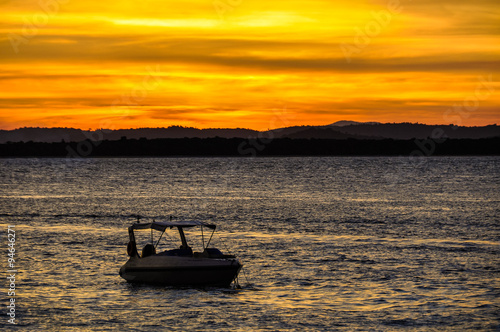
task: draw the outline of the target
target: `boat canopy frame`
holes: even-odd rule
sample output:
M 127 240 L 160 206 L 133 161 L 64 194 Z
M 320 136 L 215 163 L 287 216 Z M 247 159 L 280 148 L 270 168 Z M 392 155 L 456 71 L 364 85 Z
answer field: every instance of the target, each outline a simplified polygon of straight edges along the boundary
M 177 228 L 179 233 L 182 244 L 182 248 L 188 248 L 189 246 L 184 233 L 183 228 L 189 228 L 199 226 L 201 227 L 202 235 L 203 249 L 208 247 L 215 232 L 216 225 L 200 221 L 184 221 L 174 222 L 170 221 L 164 222 L 153 222 L 155 221 L 147 223 L 140 223 L 140 222 L 132 224 L 128 229 L 129 231 L 130 241 L 134 243 L 136 242 L 135 237 L 134 230 L 142 230 L 151 229 L 151 231 L 156 230 L 162 232 L 160 237 L 154 246 L 156 248 L 160 241 L 167 228 Z M 203 226 L 213 230 L 209 240 L 205 247 L 205 243 L 203 233 Z M 154 243 L 152 233 L 151 236 L 151 241 L 153 245 Z
M 190 227 L 201 226 L 209 228 L 214 230 L 216 229 L 216 225 L 200 221 L 184 221 L 174 222 L 170 221 L 160 222 L 153 222 L 155 221 L 147 223 L 135 223 L 130 226 L 129 230 L 143 229 L 147 229 L 151 228 L 160 231 L 164 231 L 168 228 L 178 227 L 179 228 L 185 228 Z

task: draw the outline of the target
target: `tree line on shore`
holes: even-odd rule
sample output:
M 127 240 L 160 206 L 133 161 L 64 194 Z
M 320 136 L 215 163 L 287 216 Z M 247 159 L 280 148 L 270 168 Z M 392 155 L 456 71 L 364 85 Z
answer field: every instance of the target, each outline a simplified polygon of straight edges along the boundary
M 44 143 L 40 142 L 8 142 L 0 145 L 0 157 L 118 157 L 203 156 L 238 156 L 245 157 L 268 156 L 416 156 L 477 155 L 500 155 L 500 137 L 477 139 L 418 139 L 402 140 L 388 139 L 368 140 L 346 139 L 301 139 L 256 137 L 247 139 L 239 138 L 216 138 L 125 139 L 113 140 L 69 142 Z

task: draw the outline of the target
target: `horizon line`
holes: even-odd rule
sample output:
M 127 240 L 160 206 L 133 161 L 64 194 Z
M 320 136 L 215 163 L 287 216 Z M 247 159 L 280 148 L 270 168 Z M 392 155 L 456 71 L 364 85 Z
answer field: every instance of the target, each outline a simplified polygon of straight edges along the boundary
M 351 122 L 356 125 L 376 125 L 399 124 L 424 125 L 429 126 L 452 126 L 466 128 L 475 128 L 493 126 L 498 126 L 498 123 L 494 123 L 486 125 L 473 125 L 469 126 L 465 125 L 449 124 L 431 124 L 416 122 L 388 122 L 366 121 L 361 122 L 348 120 L 342 120 L 324 125 L 295 125 L 264 130 L 240 127 L 216 127 L 200 128 L 191 126 L 173 125 L 165 127 L 147 127 L 125 128 L 119 128 L 115 129 L 107 128 L 91 128 L 85 129 L 78 127 L 42 127 L 26 126 L 13 129 L 6 129 L 0 128 L 1 131 L 13 131 L 23 129 L 72 129 L 84 131 L 109 131 L 130 130 L 153 129 L 166 129 L 178 127 L 178 128 L 202 130 L 248 130 L 260 132 L 264 132 L 277 130 L 286 128 L 299 127 L 329 127 L 341 122 Z M 343 126 L 336 126 L 342 129 Z M 351 124 L 344 126 L 350 126 Z

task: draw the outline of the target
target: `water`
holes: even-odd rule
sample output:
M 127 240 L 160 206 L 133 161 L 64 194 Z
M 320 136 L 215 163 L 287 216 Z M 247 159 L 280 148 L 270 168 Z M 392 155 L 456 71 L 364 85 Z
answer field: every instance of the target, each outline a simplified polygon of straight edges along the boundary
M 7 248 L 7 225 L 16 225 L 16 327 L 9 324 L 6 314 L 7 284 L 4 278 L 0 298 L 2 305 L 1 328 L 39 331 L 104 330 L 241 331 L 270 330 L 350 331 L 499 330 L 500 294 L 500 157 L 429 158 L 424 161 L 384 157 L 380 158 L 244 158 L 60 159 L 0 159 L 0 211 L 1 247 Z M 240 278 L 241 290 L 226 288 L 178 288 L 127 284 L 117 273 L 126 260 L 127 228 L 136 214 L 147 220 L 166 220 L 171 214 L 177 221 L 194 219 L 215 222 L 220 226 L 214 245 L 238 256 L 245 266 Z M 1 269 L 7 271 L 7 250 L 2 248 Z

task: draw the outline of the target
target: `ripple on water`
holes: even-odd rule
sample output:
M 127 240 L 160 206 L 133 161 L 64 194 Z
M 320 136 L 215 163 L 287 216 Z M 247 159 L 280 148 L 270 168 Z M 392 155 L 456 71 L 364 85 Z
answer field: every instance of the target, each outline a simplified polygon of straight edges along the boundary
M 499 258 L 498 189 L 500 158 L 428 158 L 429 168 L 415 170 L 404 158 L 318 158 L 206 159 L 202 158 L 110 159 L 87 159 L 67 167 L 63 159 L 0 160 L 0 174 L 16 171 L 16 177 L 4 178 L 0 195 L 0 228 L 5 230 L 7 224 L 16 224 L 19 272 L 18 315 L 20 325 L 30 330 L 85 330 L 104 331 L 112 327 L 121 330 L 154 331 L 168 327 L 171 331 L 202 330 L 347 330 L 498 330 Z M 148 219 L 164 220 L 173 214 L 176 218 L 206 220 L 218 223 L 221 236 L 213 238 L 213 245 L 237 255 L 245 265 L 239 280 L 243 289 L 217 288 L 178 288 L 128 284 L 118 276 L 118 269 L 126 261 L 127 226 L 136 219 L 136 214 Z M 399 183 L 387 182 L 387 172 L 402 165 Z M 439 181 L 434 180 L 440 169 L 446 169 Z M 0 328 L 5 328 L 5 321 L 0 321 Z

